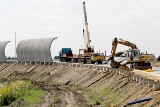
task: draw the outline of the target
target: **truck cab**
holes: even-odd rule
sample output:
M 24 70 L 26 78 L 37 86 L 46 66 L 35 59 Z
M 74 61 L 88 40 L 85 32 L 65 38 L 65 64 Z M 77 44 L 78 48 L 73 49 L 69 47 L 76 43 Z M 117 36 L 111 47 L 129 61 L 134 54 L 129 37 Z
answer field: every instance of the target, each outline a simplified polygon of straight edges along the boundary
M 91 55 L 91 59 L 90 59 L 92 64 L 96 63 L 96 62 L 100 64 L 102 64 L 102 63 L 105 59 L 104 53 L 92 53 Z
M 71 48 L 62 48 L 59 53 L 60 61 L 63 62 L 70 62 L 72 57 L 73 57 L 73 54 Z

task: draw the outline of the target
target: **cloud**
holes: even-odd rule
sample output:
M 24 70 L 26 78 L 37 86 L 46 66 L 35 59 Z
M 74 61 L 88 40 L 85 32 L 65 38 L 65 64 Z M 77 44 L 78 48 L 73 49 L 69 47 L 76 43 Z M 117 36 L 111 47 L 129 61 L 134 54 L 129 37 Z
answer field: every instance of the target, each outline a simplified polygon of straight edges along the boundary
M 124 23 L 135 24 L 147 23 L 152 24 L 160 24 L 160 19 L 157 17 L 160 17 L 160 13 L 159 15 L 158 13 L 160 9 L 160 1 L 158 0 L 152 1 L 154 0 L 150 1 L 152 0 L 140 0 L 135 6 L 129 9 L 128 9 L 124 12 L 118 17 L 117 16 L 117 21 L 119 21 L 123 23 L 126 22 Z

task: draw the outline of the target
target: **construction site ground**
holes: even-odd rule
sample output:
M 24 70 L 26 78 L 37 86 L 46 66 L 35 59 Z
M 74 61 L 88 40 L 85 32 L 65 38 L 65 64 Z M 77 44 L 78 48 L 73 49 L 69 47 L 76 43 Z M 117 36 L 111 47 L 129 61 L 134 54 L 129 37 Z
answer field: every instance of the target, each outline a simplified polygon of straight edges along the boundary
M 126 78 L 121 75 L 116 74 L 113 72 L 107 72 L 109 71 L 104 72 L 100 70 L 93 69 L 82 67 L 77 67 L 57 65 L 55 62 L 53 65 L 47 65 L 35 64 L 37 65 L 29 64 L 12 63 L 8 64 L 0 64 L 0 78 L 4 80 L 6 79 L 10 81 L 21 80 L 27 81 L 31 81 L 35 85 L 42 89 L 45 93 L 42 98 L 42 101 L 33 105 L 27 105 L 27 103 L 22 100 L 17 99 L 7 106 L 12 106 L 31 107 L 35 106 L 36 107 L 97 107 L 97 106 L 101 107 L 105 107 L 111 105 L 109 104 L 113 104 L 119 107 L 123 107 L 129 102 L 145 98 L 154 98 L 150 101 L 141 103 L 134 105 L 126 106 L 129 107 L 160 107 L 160 91 L 153 91 L 152 89 L 139 84 L 129 78 Z

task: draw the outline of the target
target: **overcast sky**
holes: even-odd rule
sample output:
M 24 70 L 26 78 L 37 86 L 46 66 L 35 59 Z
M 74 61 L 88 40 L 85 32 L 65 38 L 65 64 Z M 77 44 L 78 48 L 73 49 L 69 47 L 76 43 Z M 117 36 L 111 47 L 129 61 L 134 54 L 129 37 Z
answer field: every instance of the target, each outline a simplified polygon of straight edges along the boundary
M 52 44 L 51 52 L 53 56 L 57 54 L 59 50 L 63 47 L 71 47 L 74 53 L 78 53 L 79 48 L 84 48 L 84 39 L 82 34 L 84 23 L 83 8 L 82 4 L 83 0 L 0 0 L 0 41 L 4 41 L 8 40 L 12 42 L 6 46 L 6 56 L 15 56 L 14 37 L 14 32 L 17 31 L 17 43 L 22 40 L 29 39 L 38 38 L 55 37 L 59 37 Z M 121 38 L 127 40 L 136 44 L 138 48 L 149 53 L 155 53 L 156 57 L 160 54 L 159 50 L 160 32 L 160 0 L 86 0 L 86 4 L 88 19 L 91 43 L 95 48 L 96 51 L 101 50 L 101 52 L 107 51 L 107 55 L 109 55 L 111 51 L 113 37 Z M 117 51 L 123 51 L 124 49 L 128 49 L 128 47 L 118 45 Z

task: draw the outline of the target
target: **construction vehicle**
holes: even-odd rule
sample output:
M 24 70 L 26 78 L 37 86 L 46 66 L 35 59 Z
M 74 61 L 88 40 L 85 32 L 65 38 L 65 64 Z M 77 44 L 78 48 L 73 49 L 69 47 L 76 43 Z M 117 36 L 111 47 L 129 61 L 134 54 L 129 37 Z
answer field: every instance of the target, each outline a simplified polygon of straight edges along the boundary
M 73 62 L 77 63 L 78 61 L 78 55 L 72 53 L 72 49 L 70 48 L 62 48 L 59 53 L 59 58 L 61 62 Z
M 61 62 L 70 62 L 73 55 L 71 48 L 62 48 L 59 53 L 59 57 Z
M 97 62 L 98 63 L 103 63 L 101 62 L 105 60 L 104 54 L 102 53 L 97 53 L 99 52 L 95 53 L 94 51 L 94 47 L 89 44 L 91 43 L 88 27 L 87 16 L 85 2 L 83 2 L 83 6 L 84 14 L 85 25 L 83 31 L 83 35 L 85 38 L 85 49 L 79 49 L 79 59 L 80 57 L 79 62 L 84 63 L 93 63 Z
M 121 65 L 120 63 L 114 60 L 115 55 L 117 47 L 118 43 L 119 44 L 130 47 L 131 49 L 126 50 L 125 53 L 126 58 L 127 62 L 124 64 L 123 65 L 125 65 L 130 64 L 130 68 L 135 69 L 144 70 L 148 69 L 152 69 L 151 62 L 154 62 L 155 60 L 155 55 L 151 54 L 147 54 L 147 53 L 145 54 L 140 52 L 140 48 L 139 50 L 135 44 L 125 40 L 121 39 L 114 38 L 113 43 L 112 41 L 112 46 L 111 55 L 109 59 L 111 60 L 111 64 L 110 64 L 112 68 L 119 68 Z

